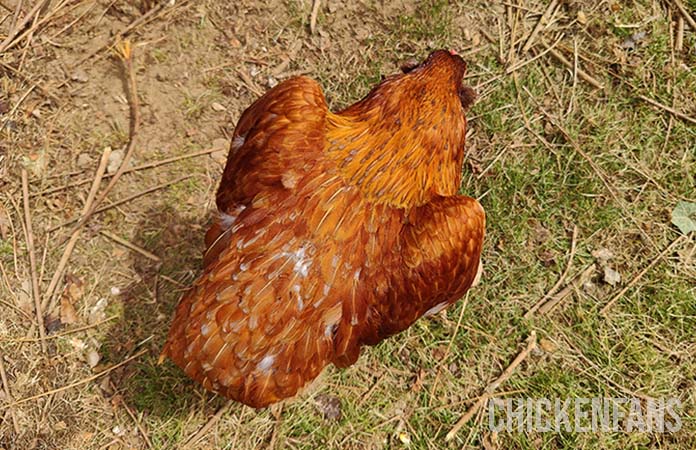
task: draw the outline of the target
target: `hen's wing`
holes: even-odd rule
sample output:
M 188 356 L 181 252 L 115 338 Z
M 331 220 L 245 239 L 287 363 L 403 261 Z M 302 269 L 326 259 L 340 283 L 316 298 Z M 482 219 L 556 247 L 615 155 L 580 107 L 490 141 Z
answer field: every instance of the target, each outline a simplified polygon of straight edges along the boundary
M 239 128 L 246 136 L 244 144 L 230 158 L 218 199 L 219 206 L 232 215 L 226 219 L 230 231 L 217 241 L 209 256 L 204 272 L 180 301 L 163 353 L 206 388 L 258 408 L 293 395 L 308 381 L 316 377 L 330 360 L 334 350 L 334 336 L 344 313 L 350 318 L 342 329 L 346 335 L 356 335 L 365 315 L 360 270 L 365 259 L 364 228 L 365 205 L 358 190 L 347 186 L 324 155 L 324 125 L 321 120 L 325 106 L 317 111 L 316 100 L 319 94 L 297 79 L 294 87 L 254 105 L 254 114 L 246 114 Z M 387 207 L 381 207 L 373 216 L 379 218 Z M 285 98 L 283 110 L 279 98 Z
M 284 183 L 293 183 L 290 179 L 283 180 L 289 168 L 303 165 L 310 154 L 323 150 L 325 138 L 325 122 L 328 109 L 321 89 L 317 82 L 307 77 L 296 77 L 283 82 L 262 96 L 243 113 L 233 135 L 230 153 L 216 198 L 218 209 L 222 212 L 227 212 L 240 204 L 246 204 L 257 194 L 266 189 L 279 187 Z
M 344 346 L 352 351 L 336 354 L 336 364 L 344 367 L 353 363 L 359 350 L 359 344 L 374 345 L 382 340 L 407 328 L 420 317 L 433 314 L 455 302 L 470 288 L 479 268 L 485 229 L 485 214 L 480 204 L 474 199 L 464 196 L 438 197 L 431 202 L 408 213 L 399 244 L 395 249 L 398 254 L 401 268 L 388 273 L 388 288 L 385 294 L 377 295 L 377 289 L 365 300 L 369 306 L 366 320 L 367 325 L 362 328 L 362 334 L 354 344 Z M 388 255 L 384 255 L 383 259 L 388 259 Z
M 305 77 L 296 77 L 285 81 L 269 91 L 244 111 L 234 131 L 230 151 L 216 198 L 216 203 L 220 214 L 206 234 L 206 252 L 204 258 L 204 266 L 217 258 L 218 254 L 229 242 L 229 236 L 226 232 L 241 211 L 248 206 L 256 194 L 266 189 L 279 187 L 297 182 L 297 173 L 288 169 L 303 165 L 324 148 L 324 137 L 325 120 L 328 109 L 320 86 L 312 79 Z

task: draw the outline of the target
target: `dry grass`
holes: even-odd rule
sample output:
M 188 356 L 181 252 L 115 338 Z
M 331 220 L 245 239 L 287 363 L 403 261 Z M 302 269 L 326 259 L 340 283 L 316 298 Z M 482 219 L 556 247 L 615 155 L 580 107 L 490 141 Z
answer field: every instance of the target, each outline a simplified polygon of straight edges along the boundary
M 29 1 L 1 0 L 0 5 L 0 369 L 0 448 L 179 448 L 187 441 L 191 448 L 399 448 L 490 448 L 692 448 L 696 435 L 696 247 L 694 234 L 682 237 L 670 223 L 670 212 L 679 200 L 696 201 L 696 56 L 695 3 L 646 1 L 484 2 L 319 2 L 294 0 L 261 2 L 143 2 L 77 0 Z M 307 394 L 276 411 L 253 411 L 203 392 L 171 365 L 155 365 L 176 300 L 198 271 L 205 227 L 225 152 L 214 152 L 230 134 L 241 111 L 272 84 L 302 72 L 320 80 L 333 109 L 353 102 L 407 56 L 421 58 L 437 47 L 457 48 L 469 63 L 468 81 L 480 94 L 471 116 L 463 192 L 480 198 L 489 215 L 483 282 L 460 304 L 363 353 L 357 364 L 343 372 L 330 367 Z M 482 415 L 474 413 L 449 443 L 446 434 L 502 373 L 501 395 L 531 397 L 679 397 L 682 403 L 683 429 L 676 433 L 490 433 Z M 133 67 L 141 119 L 130 167 L 87 220 L 61 274 L 59 263 L 75 225 L 62 225 L 81 216 L 102 153 L 124 151 L 132 134 L 128 73 L 113 49 L 124 37 L 133 42 Z M 534 333 L 540 344 L 510 373 L 504 371 Z M 340 398 L 341 420 L 322 417 L 328 395 Z M 620 273 L 622 281 L 612 287 L 603 280 L 604 265 Z M 21 171 L 28 171 L 28 209 L 23 206 Z M 602 248 L 614 254 L 607 262 L 596 256 Z M 96 185 L 103 193 L 114 172 Z M 58 269 L 54 295 L 49 288 Z

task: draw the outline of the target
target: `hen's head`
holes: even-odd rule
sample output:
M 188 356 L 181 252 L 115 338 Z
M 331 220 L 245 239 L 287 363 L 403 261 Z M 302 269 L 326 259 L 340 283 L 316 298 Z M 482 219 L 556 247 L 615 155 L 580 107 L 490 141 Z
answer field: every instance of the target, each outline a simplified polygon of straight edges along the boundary
M 463 59 L 453 51 L 438 50 L 430 54 L 423 62 L 408 64 L 402 68 L 403 73 L 388 76 L 362 100 L 330 117 L 329 152 L 335 156 L 346 179 L 360 188 L 371 201 L 383 202 L 398 207 L 407 207 L 424 204 L 436 195 L 448 196 L 456 194 L 460 182 L 466 132 L 466 111 L 475 98 L 474 90 L 462 84 L 467 66 Z
M 477 96 L 471 87 L 462 84 L 464 75 L 466 74 L 467 66 L 466 61 L 453 50 L 438 50 L 431 53 L 422 63 L 418 63 L 415 59 L 408 60 L 401 65 L 402 72 L 418 78 L 427 83 L 433 82 L 442 83 L 442 87 L 446 90 L 450 87 L 455 89 L 465 110 L 469 108 Z

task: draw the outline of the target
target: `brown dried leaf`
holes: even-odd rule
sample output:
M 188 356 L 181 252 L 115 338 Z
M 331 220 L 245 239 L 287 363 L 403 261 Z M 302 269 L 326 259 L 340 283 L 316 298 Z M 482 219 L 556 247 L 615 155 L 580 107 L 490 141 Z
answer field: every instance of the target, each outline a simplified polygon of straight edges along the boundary
M 32 313 L 34 307 L 31 294 L 31 283 L 29 279 L 24 279 L 21 283 L 20 287 L 17 291 L 17 295 L 16 300 L 17 306 L 23 311 L 28 314 Z
M 541 349 L 548 353 L 552 353 L 557 349 L 557 345 L 549 339 L 543 338 L 539 340 L 539 347 L 540 345 Z
M 60 319 L 61 323 L 66 324 L 71 324 L 76 323 L 78 319 L 76 311 L 68 295 L 62 295 L 60 303 Z
M 0 238 L 4 240 L 8 238 L 9 230 L 10 220 L 6 210 L 3 205 L 0 204 Z
M 602 249 L 598 249 L 591 252 L 591 255 L 595 258 L 601 263 L 605 263 L 614 257 L 613 253 L 609 250 L 605 248 L 600 248 Z
M 423 381 L 427 373 L 423 368 L 419 368 L 413 384 L 411 388 L 412 392 L 418 392 L 422 389 Z

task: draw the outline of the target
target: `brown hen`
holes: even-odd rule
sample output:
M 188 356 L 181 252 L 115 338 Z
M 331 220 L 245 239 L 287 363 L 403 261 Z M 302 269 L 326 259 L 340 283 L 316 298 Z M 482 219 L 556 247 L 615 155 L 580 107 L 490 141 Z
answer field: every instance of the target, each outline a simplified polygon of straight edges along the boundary
M 206 235 L 205 270 L 179 303 L 162 357 L 170 357 L 186 374 L 210 390 L 254 407 L 262 407 L 292 396 L 331 363 L 344 368 L 356 362 L 362 345 L 372 345 L 405 329 L 424 314 L 432 314 L 458 300 L 471 285 L 477 272 L 484 235 L 485 212 L 475 199 L 456 195 L 460 183 L 466 128 L 465 112 L 474 98 L 473 90 L 461 85 L 467 64 L 453 52 L 435 51 L 419 66 L 404 69 L 405 73 L 387 77 L 362 100 L 338 113 L 329 112 L 319 84 L 305 76 L 287 80 L 269 91 L 243 113 L 236 128 L 216 200 L 220 215 Z

